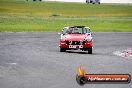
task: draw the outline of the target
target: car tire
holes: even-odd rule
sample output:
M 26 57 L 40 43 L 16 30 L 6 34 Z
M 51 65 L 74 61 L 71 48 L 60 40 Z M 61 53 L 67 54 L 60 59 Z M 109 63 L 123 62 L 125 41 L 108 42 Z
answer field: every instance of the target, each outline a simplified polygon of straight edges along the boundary
M 88 54 L 92 54 L 92 48 L 89 48 L 88 50 Z
M 88 3 L 90 2 L 86 1 L 87 4 L 90 4 Z
M 67 49 L 60 48 L 60 52 L 65 52 L 66 50 Z

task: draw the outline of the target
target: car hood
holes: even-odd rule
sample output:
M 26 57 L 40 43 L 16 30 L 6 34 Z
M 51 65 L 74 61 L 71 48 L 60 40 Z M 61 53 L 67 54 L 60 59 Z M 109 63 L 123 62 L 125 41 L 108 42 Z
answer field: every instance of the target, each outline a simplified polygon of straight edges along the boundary
M 65 40 L 70 41 L 78 41 L 86 39 L 87 35 L 85 34 L 68 34 L 64 35 Z

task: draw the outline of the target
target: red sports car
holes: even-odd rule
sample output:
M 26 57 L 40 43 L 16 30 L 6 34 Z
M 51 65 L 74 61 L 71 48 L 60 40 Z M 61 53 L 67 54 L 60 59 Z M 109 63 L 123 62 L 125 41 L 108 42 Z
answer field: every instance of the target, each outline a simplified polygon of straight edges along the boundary
M 67 50 L 75 50 L 79 49 L 83 51 L 88 51 L 89 54 L 92 54 L 92 35 L 90 31 L 90 28 L 89 27 L 81 26 L 73 26 L 71 27 L 64 27 L 62 31 L 60 41 L 60 46 L 59 44 L 60 48 L 60 52 L 65 52 Z

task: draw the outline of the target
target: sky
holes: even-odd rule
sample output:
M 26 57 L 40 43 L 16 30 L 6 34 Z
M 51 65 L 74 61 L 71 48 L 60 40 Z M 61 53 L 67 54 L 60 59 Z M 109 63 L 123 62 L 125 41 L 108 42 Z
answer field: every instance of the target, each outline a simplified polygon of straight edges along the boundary
M 103 3 L 132 3 L 132 0 L 100 0 L 102 4 Z M 87 0 L 42 0 L 45 1 L 58 1 L 71 2 L 82 2 L 83 3 Z

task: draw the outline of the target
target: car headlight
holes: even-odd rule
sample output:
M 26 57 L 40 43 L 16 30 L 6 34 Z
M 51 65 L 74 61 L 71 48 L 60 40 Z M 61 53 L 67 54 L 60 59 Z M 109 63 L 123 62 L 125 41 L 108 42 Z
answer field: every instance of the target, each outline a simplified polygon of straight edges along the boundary
M 60 37 L 61 40 L 65 38 L 64 37 L 61 33 L 61 39 Z
M 92 39 L 92 37 L 91 36 L 87 36 L 86 39 L 89 43 Z
M 65 36 L 64 38 L 63 34 L 61 34 L 61 39 L 60 37 L 61 41 L 65 41 Z

